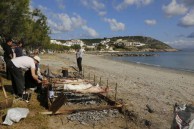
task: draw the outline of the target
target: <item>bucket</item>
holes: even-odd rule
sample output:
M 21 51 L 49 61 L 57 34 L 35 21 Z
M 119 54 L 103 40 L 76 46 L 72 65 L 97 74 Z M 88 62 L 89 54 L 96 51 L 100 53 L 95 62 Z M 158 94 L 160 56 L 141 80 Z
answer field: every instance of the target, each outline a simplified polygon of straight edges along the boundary
M 63 77 L 68 77 L 68 71 L 69 70 L 66 69 L 62 70 Z

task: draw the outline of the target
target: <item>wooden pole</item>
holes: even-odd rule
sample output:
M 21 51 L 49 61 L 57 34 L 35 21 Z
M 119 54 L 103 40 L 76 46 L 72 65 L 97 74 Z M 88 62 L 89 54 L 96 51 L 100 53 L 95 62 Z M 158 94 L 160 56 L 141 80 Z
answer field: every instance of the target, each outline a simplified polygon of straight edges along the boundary
M 117 99 L 117 84 L 116 82 L 115 93 L 115 103 Z
M 94 74 L 94 86 L 96 82 L 96 78 Z
M 108 83 L 109 83 L 107 78 L 107 85 L 106 89 L 109 89 Z M 108 96 L 108 92 L 107 91 L 106 96 Z
M 6 103 L 6 107 L 8 104 L 8 99 L 7 94 L 4 87 L 3 80 L 0 76 L 0 88 L 1 86 L 4 94 L 4 95 Z
M 101 86 L 101 78 L 100 76 L 100 81 L 99 85 Z
M 83 67 L 83 76 L 82 74 L 84 80 L 84 72 L 85 74 L 84 69 Z

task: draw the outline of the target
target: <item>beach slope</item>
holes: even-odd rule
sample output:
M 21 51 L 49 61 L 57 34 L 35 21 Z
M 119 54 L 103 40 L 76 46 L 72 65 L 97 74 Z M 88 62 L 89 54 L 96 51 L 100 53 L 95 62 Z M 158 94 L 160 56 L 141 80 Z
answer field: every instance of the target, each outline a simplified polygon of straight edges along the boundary
M 178 71 L 157 67 L 147 66 L 139 64 L 122 62 L 115 61 L 101 55 L 85 54 L 83 58 L 83 63 L 84 73 L 85 77 L 93 77 L 95 74 L 96 81 L 102 80 L 103 85 L 107 85 L 107 81 L 110 88 L 114 89 L 117 82 L 118 88 L 117 100 L 121 100 L 127 104 L 127 109 L 133 112 L 137 115 L 137 119 L 139 123 L 143 123 L 143 120 L 147 120 L 151 122 L 151 128 L 156 129 L 169 129 L 171 125 L 173 117 L 173 106 L 175 103 L 184 104 L 193 104 L 194 102 L 193 97 L 194 99 L 194 74 L 182 71 Z M 76 63 L 75 54 L 55 54 L 53 56 L 55 61 L 50 61 L 46 59 L 46 55 L 42 55 L 42 63 L 50 66 L 51 67 L 59 67 L 57 68 L 72 66 L 76 67 Z M 109 95 L 114 98 L 114 90 L 110 91 Z M 154 112 L 150 113 L 148 107 L 152 109 Z

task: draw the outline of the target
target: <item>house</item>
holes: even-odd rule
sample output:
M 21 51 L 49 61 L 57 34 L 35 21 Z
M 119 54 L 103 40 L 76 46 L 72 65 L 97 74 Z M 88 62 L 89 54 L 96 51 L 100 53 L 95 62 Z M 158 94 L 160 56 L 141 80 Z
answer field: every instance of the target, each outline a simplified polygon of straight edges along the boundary
M 146 45 L 144 43 L 136 42 L 123 42 L 126 47 L 127 47 L 133 46 L 138 47 Z
M 66 42 L 62 44 L 65 46 L 71 46 L 76 45 L 80 45 L 81 47 L 85 45 L 83 41 L 79 40 L 69 40 L 71 41 L 66 41 Z
M 62 42 L 55 40 L 50 40 L 51 45 L 52 44 L 55 44 L 62 45 Z
M 64 43 L 61 42 L 56 40 L 50 40 L 51 45 L 52 44 L 56 44 L 70 47 L 70 46 L 75 45 L 80 45 L 81 47 L 85 45 L 83 41 L 79 40 L 71 40 L 67 41 Z

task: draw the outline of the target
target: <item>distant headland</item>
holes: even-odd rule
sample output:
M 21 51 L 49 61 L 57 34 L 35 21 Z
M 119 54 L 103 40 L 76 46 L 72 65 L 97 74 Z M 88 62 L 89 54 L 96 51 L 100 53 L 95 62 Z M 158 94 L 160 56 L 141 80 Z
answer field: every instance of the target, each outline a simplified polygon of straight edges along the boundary
M 161 41 L 158 40 L 150 37 L 140 36 L 117 36 L 119 37 L 106 38 L 108 37 L 101 38 L 89 39 L 71 40 L 54 40 L 62 43 L 62 44 L 67 46 L 68 45 L 73 43 L 79 45 L 85 49 L 87 51 L 117 51 L 124 52 L 122 51 L 143 52 L 171 52 L 178 51 L 177 49 L 173 48 L 170 46 Z

